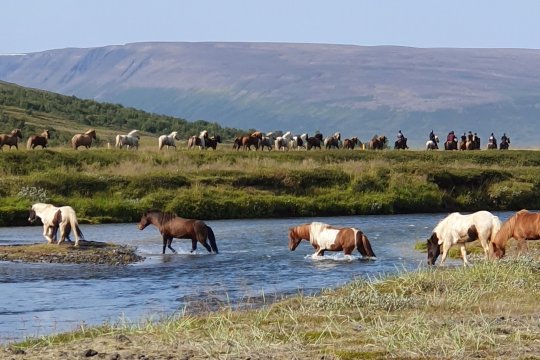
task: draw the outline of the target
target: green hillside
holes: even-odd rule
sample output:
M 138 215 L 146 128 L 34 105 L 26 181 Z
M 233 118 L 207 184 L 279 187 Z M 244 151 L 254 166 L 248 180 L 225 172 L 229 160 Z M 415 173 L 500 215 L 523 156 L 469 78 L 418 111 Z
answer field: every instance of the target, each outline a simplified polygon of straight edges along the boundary
M 101 129 L 98 143 L 105 143 L 112 140 L 116 134 L 138 129 L 150 135 L 156 135 L 167 134 L 173 131 L 178 131 L 180 138 L 185 139 L 205 129 L 211 134 L 218 134 L 225 138 L 231 138 L 236 134 L 244 131 L 232 128 L 225 128 L 216 123 L 202 121 L 189 122 L 185 119 L 155 114 L 116 104 L 106 103 L 80 99 L 74 96 L 65 96 L 50 92 L 32 89 L 0 81 L 0 133 L 8 133 L 15 128 L 21 128 L 24 138 L 34 134 L 40 134 L 44 129 L 48 129 L 52 132 L 51 146 L 67 144 L 73 135 L 91 128 Z

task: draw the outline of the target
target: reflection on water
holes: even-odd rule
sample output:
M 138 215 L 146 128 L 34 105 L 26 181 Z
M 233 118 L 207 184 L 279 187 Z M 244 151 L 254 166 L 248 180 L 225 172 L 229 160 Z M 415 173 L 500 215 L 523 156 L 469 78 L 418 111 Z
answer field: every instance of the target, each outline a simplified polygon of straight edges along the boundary
M 88 240 L 134 245 L 147 260 L 139 264 L 122 267 L 88 265 L 0 263 L 0 343 L 18 340 L 28 336 L 36 336 L 74 329 L 82 324 L 90 325 L 127 320 L 133 321 L 169 315 L 176 311 L 208 309 L 223 304 L 244 307 L 299 292 L 310 295 L 324 288 L 339 286 L 358 276 L 369 277 L 424 266 L 426 255 L 413 250 L 414 242 L 426 240 L 436 224 L 445 214 L 425 215 L 412 215 L 282 219 L 207 221 L 215 232 L 220 254 L 214 255 L 200 249 L 194 254 L 190 254 L 191 243 L 187 240 L 173 240 L 173 246 L 179 253 L 162 255 L 161 236 L 153 226 L 139 232 L 134 224 L 82 225 L 82 230 Z M 363 260 L 356 254 L 349 260 L 339 253 L 327 252 L 324 259 L 312 259 L 313 247 L 304 240 L 294 252 L 289 251 L 287 233 L 288 227 L 312 221 L 323 221 L 339 226 L 353 226 L 362 229 L 368 237 L 377 256 L 377 260 Z M 33 227 L 0 228 L 0 244 L 17 244 L 43 242 L 40 226 Z

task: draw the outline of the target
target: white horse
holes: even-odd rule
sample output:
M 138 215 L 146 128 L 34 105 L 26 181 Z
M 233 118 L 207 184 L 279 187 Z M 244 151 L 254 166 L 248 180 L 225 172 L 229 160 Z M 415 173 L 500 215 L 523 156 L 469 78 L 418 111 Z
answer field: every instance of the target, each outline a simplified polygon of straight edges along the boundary
M 133 130 L 126 135 L 118 135 L 116 136 L 116 140 L 115 147 L 120 148 L 124 146 L 128 148 L 134 148 L 138 149 L 140 137 L 139 133 L 138 135 L 139 130 Z
M 289 144 L 291 140 L 291 132 L 289 131 L 287 132 L 281 136 L 278 136 L 275 140 L 275 149 L 277 150 L 281 150 L 281 149 L 285 150 L 286 148 L 288 151 L 289 147 Z
M 434 140 L 428 140 L 426 143 L 426 150 L 437 150 L 438 148 L 439 139 L 438 136 L 435 135 Z
M 171 146 L 175 147 L 176 150 L 175 140 L 180 140 L 178 137 L 178 133 L 177 131 L 173 131 L 168 135 L 161 135 L 158 139 L 158 149 L 160 150 L 165 146 L 167 146 L 167 149 Z
M 290 147 L 295 150 L 297 150 L 301 148 L 307 149 L 307 135 L 305 132 L 304 134 L 295 136 L 290 140 Z
M 56 240 L 56 233 L 59 228 L 61 236 L 57 243 L 61 244 L 69 235 L 72 228 L 75 235 L 75 242 L 74 246 L 78 246 L 80 238 L 84 238 L 82 233 L 78 225 L 76 214 L 73 208 L 69 206 L 57 207 L 50 204 L 40 203 L 35 203 L 31 208 L 28 221 L 34 222 L 38 216 L 43 224 L 43 235 L 49 244 Z
M 259 145 L 261 150 L 264 150 L 265 147 L 267 147 L 269 151 L 272 149 L 272 145 L 275 139 L 274 133 L 273 132 L 269 132 L 265 134 L 267 135 L 263 135 L 261 141 L 260 139 Z
M 484 250 L 485 255 L 487 260 L 489 257 L 489 244 L 495 237 L 501 226 L 501 222 L 499 218 L 487 211 L 480 211 L 467 215 L 463 215 L 457 212 L 452 213 L 442 220 L 438 224 L 434 229 L 431 236 L 427 241 L 428 253 L 428 264 L 434 265 L 436 260 L 440 253 L 440 246 L 444 247 L 440 265 L 444 263 L 450 247 L 455 244 L 459 244 L 464 265 L 465 266 L 469 264 L 465 247 L 465 243 L 479 239 Z

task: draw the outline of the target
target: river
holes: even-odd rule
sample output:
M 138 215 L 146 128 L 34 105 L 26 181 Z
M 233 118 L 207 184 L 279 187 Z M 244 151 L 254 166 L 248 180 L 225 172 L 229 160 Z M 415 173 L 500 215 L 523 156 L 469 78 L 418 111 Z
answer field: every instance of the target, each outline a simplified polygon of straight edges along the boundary
M 215 233 L 220 254 L 216 255 L 209 254 L 200 246 L 196 254 L 190 254 L 191 241 L 174 239 L 173 246 L 179 254 L 161 254 L 161 236 L 153 225 L 141 232 L 132 224 L 80 225 L 87 240 L 134 245 L 146 259 L 141 263 L 121 267 L 97 265 L 44 264 L 0 262 L 0 344 L 75 329 L 83 325 L 97 325 L 108 322 L 155 320 L 184 309 L 210 308 L 218 304 L 244 305 L 297 293 L 312 294 L 326 288 L 339 286 L 356 277 L 373 278 L 387 273 L 418 268 L 426 263 L 426 255 L 413 250 L 416 241 L 425 241 L 444 214 L 411 214 L 401 215 L 206 221 Z M 377 256 L 376 260 L 361 260 L 358 254 L 351 260 L 338 253 L 327 252 L 323 260 L 312 260 L 313 247 L 304 240 L 295 251 L 289 251 L 287 233 L 289 227 L 312 221 L 322 221 L 338 226 L 359 227 L 367 235 Z M 0 228 L 0 245 L 42 243 L 41 226 Z

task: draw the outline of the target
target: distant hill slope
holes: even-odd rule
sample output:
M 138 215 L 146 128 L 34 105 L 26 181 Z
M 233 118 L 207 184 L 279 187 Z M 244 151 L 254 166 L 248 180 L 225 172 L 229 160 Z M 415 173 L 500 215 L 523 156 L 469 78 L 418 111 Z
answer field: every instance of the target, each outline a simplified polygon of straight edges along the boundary
M 540 117 L 540 50 L 500 49 L 425 49 L 385 46 L 377 47 L 313 44 L 244 43 L 136 43 L 87 49 L 61 49 L 23 55 L 0 56 L 0 79 L 24 85 L 80 97 L 115 102 L 153 112 L 195 119 L 204 119 L 231 127 L 260 129 L 266 131 L 281 129 L 299 133 L 320 130 L 323 134 L 340 130 L 346 136 L 358 135 L 363 141 L 377 132 L 393 138 L 398 129 L 403 130 L 414 146 L 422 146 L 431 128 L 443 138 L 448 131 L 476 131 L 485 140 L 492 130 L 499 138 L 503 131 L 508 133 L 516 146 L 529 147 L 538 143 L 536 120 Z
M 74 133 L 79 133 L 91 128 L 100 129 L 102 141 L 111 141 L 117 133 L 126 133 L 134 129 L 138 129 L 148 134 L 160 135 L 178 131 L 180 139 L 184 139 L 205 129 L 211 134 L 219 134 L 226 138 L 231 138 L 236 134 L 246 131 L 230 128 L 225 128 L 216 123 L 204 121 L 189 122 L 184 119 L 170 116 L 153 114 L 132 108 L 127 108 L 121 105 L 81 99 L 73 96 L 67 96 L 45 91 L 28 88 L 0 81 L 0 133 L 6 133 L 15 128 L 22 128 L 24 137 L 43 132 L 45 128 L 51 130 L 54 134 L 51 140 L 51 145 L 64 144 L 69 142 Z

